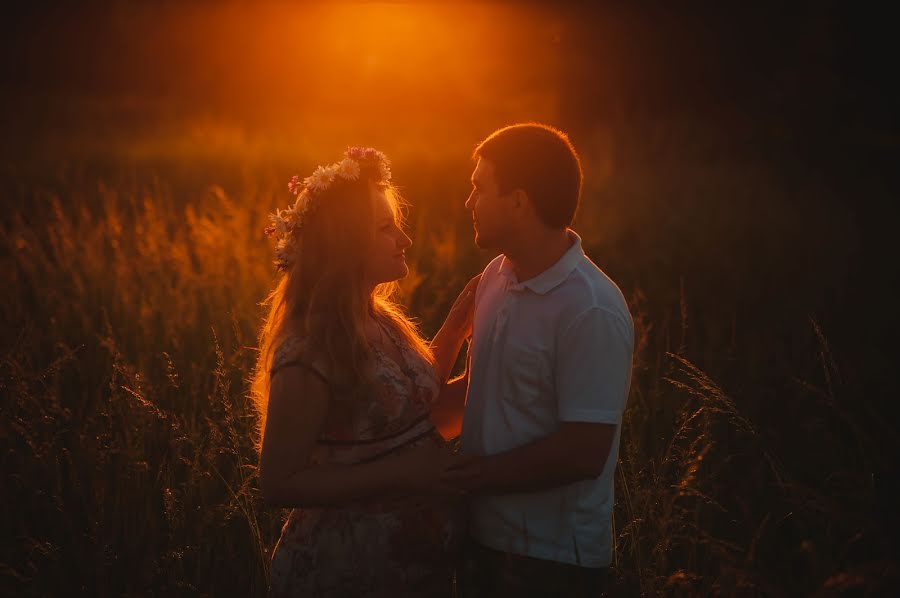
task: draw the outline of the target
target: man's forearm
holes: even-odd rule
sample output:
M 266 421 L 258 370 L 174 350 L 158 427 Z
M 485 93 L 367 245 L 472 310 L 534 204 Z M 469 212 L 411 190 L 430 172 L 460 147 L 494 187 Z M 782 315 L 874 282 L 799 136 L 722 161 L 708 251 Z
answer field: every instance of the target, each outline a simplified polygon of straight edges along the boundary
M 584 424 L 591 427 L 578 430 L 569 426 L 543 438 L 500 454 L 484 457 L 456 471 L 450 470 L 447 475 L 448 481 L 472 493 L 481 494 L 494 494 L 537 491 L 599 476 L 608 457 L 615 429 L 613 425 Z
M 567 440 L 558 432 L 524 446 L 496 455 L 484 457 L 481 472 L 472 491 L 476 493 L 500 493 L 537 491 L 570 483 L 591 477 L 590 473 L 579 467 L 576 459 L 571 458 Z

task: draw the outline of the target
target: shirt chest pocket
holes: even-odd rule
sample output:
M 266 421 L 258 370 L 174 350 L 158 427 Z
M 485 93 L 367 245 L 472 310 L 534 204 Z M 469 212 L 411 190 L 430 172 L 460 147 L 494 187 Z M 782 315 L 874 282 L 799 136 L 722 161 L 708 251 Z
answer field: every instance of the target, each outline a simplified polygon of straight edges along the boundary
M 524 346 L 516 344 L 508 344 L 504 349 L 502 381 L 502 392 L 504 400 L 519 405 L 529 405 L 550 400 L 548 384 L 549 372 L 549 363 L 544 351 L 540 348 Z

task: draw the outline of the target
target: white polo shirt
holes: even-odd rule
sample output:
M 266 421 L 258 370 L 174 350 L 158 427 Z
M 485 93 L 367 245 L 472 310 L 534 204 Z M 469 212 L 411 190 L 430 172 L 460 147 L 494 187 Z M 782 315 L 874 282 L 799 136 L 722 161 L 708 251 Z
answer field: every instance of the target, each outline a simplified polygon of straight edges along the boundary
M 519 283 L 509 261 L 501 254 L 486 267 L 476 293 L 472 347 L 469 356 L 469 384 L 461 435 L 461 451 L 466 454 L 496 455 L 556 432 L 561 421 L 598 422 L 617 426 L 612 446 L 601 476 L 542 491 L 471 497 L 471 535 L 483 545 L 504 551 L 588 567 L 607 567 L 611 561 L 614 479 L 622 417 L 629 390 L 634 342 L 633 322 L 621 290 L 583 253 L 580 236 L 568 230 L 572 245 L 556 264 L 529 280 Z

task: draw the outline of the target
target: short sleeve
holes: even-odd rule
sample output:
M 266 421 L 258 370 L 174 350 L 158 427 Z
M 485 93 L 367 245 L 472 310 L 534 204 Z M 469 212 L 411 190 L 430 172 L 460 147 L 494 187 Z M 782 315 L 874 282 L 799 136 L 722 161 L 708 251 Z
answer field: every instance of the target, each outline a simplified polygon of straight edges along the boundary
M 599 307 L 592 307 L 580 315 L 561 333 L 558 344 L 555 380 L 557 392 L 559 420 L 617 424 L 621 421 L 630 386 L 634 340 L 633 325 L 620 315 Z
M 270 369 L 270 375 L 285 367 L 292 366 L 296 366 L 303 367 L 310 370 L 328 385 L 328 377 L 324 374 L 324 370 L 321 364 L 313 361 L 312 357 L 306 350 L 307 343 L 301 338 L 293 334 L 286 337 L 279 345 L 275 351 Z
M 301 352 L 302 341 L 296 334 L 290 334 L 283 339 L 276 349 L 273 358 L 271 368 L 272 371 L 279 369 L 291 362 L 299 360 Z

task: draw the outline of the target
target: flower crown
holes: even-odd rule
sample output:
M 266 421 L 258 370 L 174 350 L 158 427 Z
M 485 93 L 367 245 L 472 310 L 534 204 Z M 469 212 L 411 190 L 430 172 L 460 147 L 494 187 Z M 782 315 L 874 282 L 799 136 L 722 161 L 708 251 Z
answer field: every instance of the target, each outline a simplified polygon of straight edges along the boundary
M 373 148 L 350 147 L 345 151 L 343 160 L 328 166 L 318 166 L 312 174 L 301 181 L 295 174 L 288 183 L 288 191 L 297 196 L 294 206 L 269 214 L 271 225 L 264 229 L 266 236 L 277 238 L 275 250 L 276 256 L 275 264 L 278 270 L 286 271 L 291 267 L 299 249 L 299 239 L 305 218 L 314 211 L 317 206 L 319 197 L 338 179 L 354 181 L 359 178 L 362 165 L 373 165 L 377 167 L 380 180 L 386 183 L 391 180 L 390 162 L 385 154 Z

